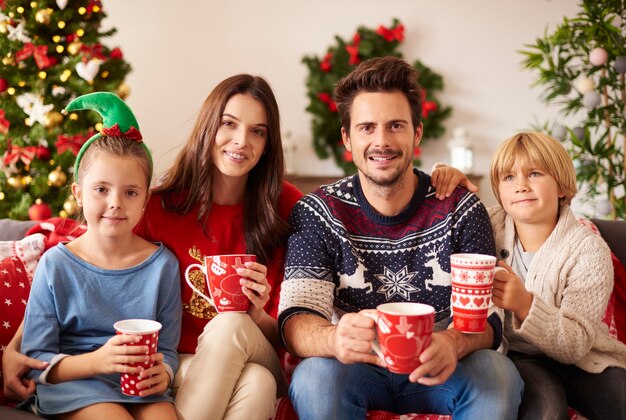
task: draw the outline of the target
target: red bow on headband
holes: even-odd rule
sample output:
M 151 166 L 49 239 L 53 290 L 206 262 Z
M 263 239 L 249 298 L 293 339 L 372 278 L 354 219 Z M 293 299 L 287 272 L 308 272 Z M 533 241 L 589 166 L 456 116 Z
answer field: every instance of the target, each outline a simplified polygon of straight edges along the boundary
M 48 47 L 44 45 L 36 46 L 31 43 L 25 43 L 23 49 L 17 52 L 15 56 L 17 62 L 24 60 L 31 56 L 33 56 L 36 64 L 40 70 L 50 67 L 56 64 L 57 60 L 53 57 L 48 57 L 47 55 Z
M 4 158 L 4 164 L 7 165 L 17 163 L 18 160 L 21 160 L 25 165 L 29 165 L 35 156 L 37 150 L 37 146 L 29 146 L 23 148 L 19 146 L 12 145 L 6 152 Z
M 117 123 L 111 127 L 103 127 L 100 134 L 112 137 L 123 137 L 127 139 L 136 141 L 140 143 L 142 142 L 142 136 L 140 132 L 136 128 L 131 126 L 126 132 L 122 132 L 118 124 Z

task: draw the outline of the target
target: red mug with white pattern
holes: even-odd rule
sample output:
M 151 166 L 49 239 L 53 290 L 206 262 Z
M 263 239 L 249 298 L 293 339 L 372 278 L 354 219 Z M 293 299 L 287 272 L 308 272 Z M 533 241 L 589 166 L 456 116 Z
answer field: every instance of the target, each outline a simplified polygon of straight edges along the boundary
M 376 313 L 368 312 L 362 312 L 362 314 L 371 318 L 376 322 L 377 339 L 373 344 L 374 350 L 379 357 L 384 360 L 389 371 L 402 374 L 408 374 L 420 366 L 419 356 L 430 345 L 434 323 L 434 309 L 431 305 L 409 302 L 398 302 L 394 303 L 387 303 L 377 306 Z
M 450 256 L 451 266 L 452 287 L 451 294 L 451 309 L 453 316 L 454 329 L 466 333 L 481 333 L 485 331 L 487 322 L 489 308 L 491 303 L 493 279 L 496 271 L 505 270 L 501 267 L 496 267 L 496 257 L 482 254 L 464 253 L 466 254 L 454 254 Z
M 240 281 L 243 277 L 235 272 L 239 268 L 245 268 L 245 262 L 256 262 L 256 256 L 249 254 L 233 254 L 229 255 L 218 255 L 205 257 L 205 265 L 192 264 L 187 267 L 185 274 L 185 279 L 188 285 L 199 295 L 209 302 L 216 309 L 218 313 L 231 312 L 247 312 L 250 305 L 250 301 L 247 296 L 243 293 Z M 206 285 L 209 292 L 209 297 L 199 290 L 198 285 L 194 285 L 189 273 L 193 269 L 199 269 L 203 274 L 206 280 Z

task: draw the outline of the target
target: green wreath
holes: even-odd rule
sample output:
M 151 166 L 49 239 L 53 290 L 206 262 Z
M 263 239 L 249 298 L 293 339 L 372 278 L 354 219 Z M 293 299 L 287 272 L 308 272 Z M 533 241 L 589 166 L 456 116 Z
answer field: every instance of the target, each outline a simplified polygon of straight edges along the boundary
M 315 152 L 323 160 L 332 154 L 338 166 L 342 168 L 346 175 L 356 172 L 350 153 L 345 150 L 341 140 L 341 125 L 336 106 L 331 96 L 336 82 L 355 68 L 360 62 L 374 57 L 387 56 L 403 56 L 397 49 L 404 39 L 404 26 L 395 18 L 389 28 L 380 25 L 376 30 L 360 26 L 352 38 L 347 41 L 335 35 L 336 44 L 328 48 L 326 53 L 321 59 L 316 56 L 304 56 L 302 61 L 310 71 L 306 81 L 307 93 L 310 102 L 306 110 L 312 114 L 312 135 Z M 419 82 L 425 92 L 422 115 L 424 131 L 428 138 L 438 138 L 445 132 L 443 121 L 451 115 L 452 107 L 443 107 L 434 95 L 443 88 L 443 78 L 418 60 L 413 65 L 420 73 Z M 420 148 L 415 148 L 414 161 L 416 167 L 420 165 Z

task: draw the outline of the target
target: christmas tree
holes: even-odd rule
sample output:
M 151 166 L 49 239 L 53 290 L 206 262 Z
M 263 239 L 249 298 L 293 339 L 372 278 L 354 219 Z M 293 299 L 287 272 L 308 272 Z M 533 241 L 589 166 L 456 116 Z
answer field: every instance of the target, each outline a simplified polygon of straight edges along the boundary
M 595 216 L 607 216 L 614 219 L 626 217 L 626 182 L 624 160 L 624 151 L 626 147 L 626 109 L 624 105 L 626 97 L 626 12 L 624 0 L 585 0 L 580 3 L 581 11 L 573 18 L 565 18 L 553 33 L 546 33 L 523 50 L 525 67 L 537 73 L 536 85 L 544 87 L 544 101 L 560 107 L 559 119 L 544 123 L 545 131 L 565 142 L 574 161 L 578 181 L 592 201 Z
M 69 197 L 69 184 L 76 155 L 83 143 L 99 129 L 100 116 L 96 113 L 79 113 L 62 114 L 63 107 L 77 96 L 96 91 L 113 91 L 123 98 L 129 94 L 124 79 L 131 69 L 119 48 L 112 49 L 102 44 L 101 39 L 115 34 L 115 29 L 101 30 L 101 20 L 106 17 L 99 0 L 37 0 L 30 1 L 0 0 L 0 58 L 2 62 L 0 76 L 0 218 L 26 219 L 30 217 L 38 220 L 52 215 L 71 216 L 76 210 L 76 203 Z

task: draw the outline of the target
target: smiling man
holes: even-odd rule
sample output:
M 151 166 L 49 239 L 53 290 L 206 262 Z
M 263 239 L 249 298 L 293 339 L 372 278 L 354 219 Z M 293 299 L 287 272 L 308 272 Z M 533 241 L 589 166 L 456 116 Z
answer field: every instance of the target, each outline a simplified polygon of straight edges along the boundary
M 283 341 L 290 352 L 305 359 L 295 369 L 289 393 L 300 419 L 364 419 L 368 410 L 385 410 L 401 414 L 414 412 L 450 414 L 456 419 L 483 418 L 515 419 L 524 385 L 513 364 L 496 350 L 501 342 L 502 321 L 498 313 L 491 314 L 486 332 L 479 334 L 462 334 L 450 326 L 450 255 L 459 252 L 495 254 L 492 230 L 486 210 L 475 195 L 459 187 L 445 200 L 436 199 L 429 176 L 412 166 L 413 151 L 422 138 L 421 107 L 422 91 L 417 82 L 418 74 L 407 62 L 395 57 L 385 57 L 365 61 L 336 85 L 335 96 L 341 119 L 343 144 L 352 154 L 359 173 L 318 189 L 298 202 L 292 213 L 284 281 L 282 285 L 279 324 Z M 436 327 L 430 344 L 420 357 L 421 365 L 408 375 L 391 373 L 371 349 L 375 336 L 374 321 L 362 313 L 387 302 L 419 302 L 434 306 Z

